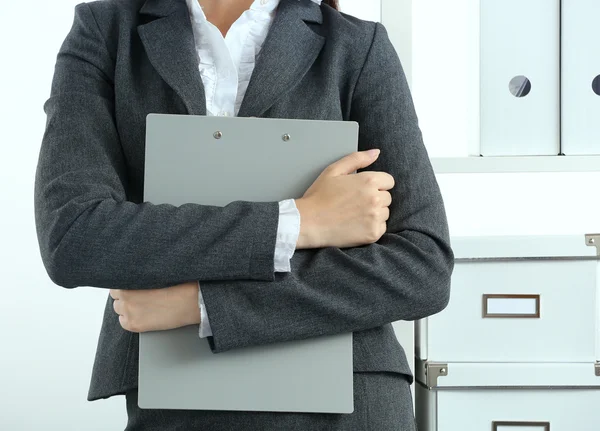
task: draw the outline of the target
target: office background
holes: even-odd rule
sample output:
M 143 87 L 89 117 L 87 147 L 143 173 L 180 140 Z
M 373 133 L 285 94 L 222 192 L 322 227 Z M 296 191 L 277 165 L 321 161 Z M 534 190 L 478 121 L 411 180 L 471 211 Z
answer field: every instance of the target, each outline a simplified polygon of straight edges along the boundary
M 105 291 L 83 288 L 70 291 L 54 286 L 46 275 L 39 255 L 33 217 L 33 182 L 39 148 L 45 124 L 43 104 L 48 97 L 56 54 L 71 25 L 74 7 L 79 1 L 67 0 L 18 2 L 2 0 L 0 91 L 0 141 L 2 150 L 0 176 L 2 207 L 0 214 L 0 272 L 2 276 L 2 298 L 0 302 L 0 429 L 21 430 L 72 430 L 75 423 L 86 423 L 88 430 L 121 429 L 125 421 L 124 400 L 120 397 L 92 403 L 85 400 L 106 295 Z M 600 173 L 439 174 L 438 178 L 445 198 L 452 236 L 499 235 L 543 235 L 600 233 L 600 202 L 597 198 Z M 478 63 L 472 56 L 477 32 L 472 20 L 477 0 L 417 0 L 412 5 L 412 58 L 405 61 L 411 64 L 412 88 L 426 143 L 432 157 L 467 155 L 477 132 L 474 122 Z M 379 0 L 340 0 L 343 11 L 371 20 L 380 20 L 381 8 Z M 388 16 L 385 20 L 389 27 L 397 20 Z

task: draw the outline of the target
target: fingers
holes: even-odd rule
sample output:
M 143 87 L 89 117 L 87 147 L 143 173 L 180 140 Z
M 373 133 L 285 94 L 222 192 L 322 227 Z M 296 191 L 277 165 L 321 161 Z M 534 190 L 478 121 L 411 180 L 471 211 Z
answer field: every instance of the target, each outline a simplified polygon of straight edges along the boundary
M 348 175 L 358 170 L 369 166 L 376 161 L 381 151 L 375 148 L 374 150 L 354 152 L 330 165 L 324 172 L 326 175 L 333 176 Z
M 368 184 L 373 187 L 377 188 L 377 190 L 385 191 L 390 190 L 395 186 L 395 181 L 393 177 L 387 173 L 383 172 L 366 171 L 356 174 L 356 175 L 364 180 Z
M 119 318 L 119 322 L 122 328 L 126 330 L 127 331 L 137 333 L 142 332 L 132 324 L 129 320 L 127 316 L 120 315 Z
M 124 301 L 118 300 L 114 300 L 113 303 L 113 308 L 116 314 L 120 315 L 120 316 L 125 314 L 124 305 Z
M 386 208 L 382 208 L 381 213 L 382 217 L 382 221 L 387 222 L 389 219 L 390 215 L 390 211 L 388 207 L 384 207 Z M 385 230 L 384 231 L 385 233 Z
M 118 316 L 121 327 L 127 331 L 134 332 L 141 332 L 131 324 L 131 317 L 126 309 L 127 305 L 126 306 L 127 301 L 122 299 L 122 295 L 123 291 L 112 289 L 110 291 L 110 296 L 114 299 L 113 304 L 113 310 Z
M 381 206 L 388 207 L 391 205 L 392 201 L 392 194 L 386 191 L 380 191 L 378 193 L 380 197 Z

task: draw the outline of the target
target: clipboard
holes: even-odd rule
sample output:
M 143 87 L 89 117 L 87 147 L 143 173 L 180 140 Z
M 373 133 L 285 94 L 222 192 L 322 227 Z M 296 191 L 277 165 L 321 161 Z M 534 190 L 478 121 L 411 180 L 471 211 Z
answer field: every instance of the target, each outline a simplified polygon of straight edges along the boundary
M 193 116 L 189 115 L 149 114 L 147 118 L 144 200 L 156 204 L 166 203 L 178 206 L 188 203 L 223 206 L 237 200 L 265 202 L 301 197 L 328 164 L 358 150 L 358 124 L 354 122 Z M 213 410 L 330 413 L 353 413 L 352 333 L 238 349 L 217 354 L 212 353 L 207 339 L 200 339 L 196 325 L 169 331 L 140 333 L 138 403 L 141 408 L 156 409 Z

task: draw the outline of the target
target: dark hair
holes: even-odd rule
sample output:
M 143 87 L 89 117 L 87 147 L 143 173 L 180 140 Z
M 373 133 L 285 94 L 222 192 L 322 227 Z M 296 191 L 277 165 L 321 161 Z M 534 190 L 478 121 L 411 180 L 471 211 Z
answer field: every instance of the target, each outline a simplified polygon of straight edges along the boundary
M 323 3 L 327 4 L 333 8 L 337 10 L 339 10 L 339 7 L 338 0 L 323 0 Z

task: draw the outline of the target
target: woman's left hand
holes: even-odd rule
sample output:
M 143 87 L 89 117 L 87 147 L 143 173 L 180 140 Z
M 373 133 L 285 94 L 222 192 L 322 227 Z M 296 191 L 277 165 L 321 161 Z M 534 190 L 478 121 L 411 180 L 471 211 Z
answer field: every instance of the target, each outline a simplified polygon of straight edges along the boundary
M 163 289 L 141 290 L 110 290 L 110 296 L 114 299 L 113 308 L 118 315 L 121 326 L 127 331 L 139 333 L 143 332 L 167 330 L 200 323 L 200 310 L 198 304 L 198 282 L 190 282 Z

